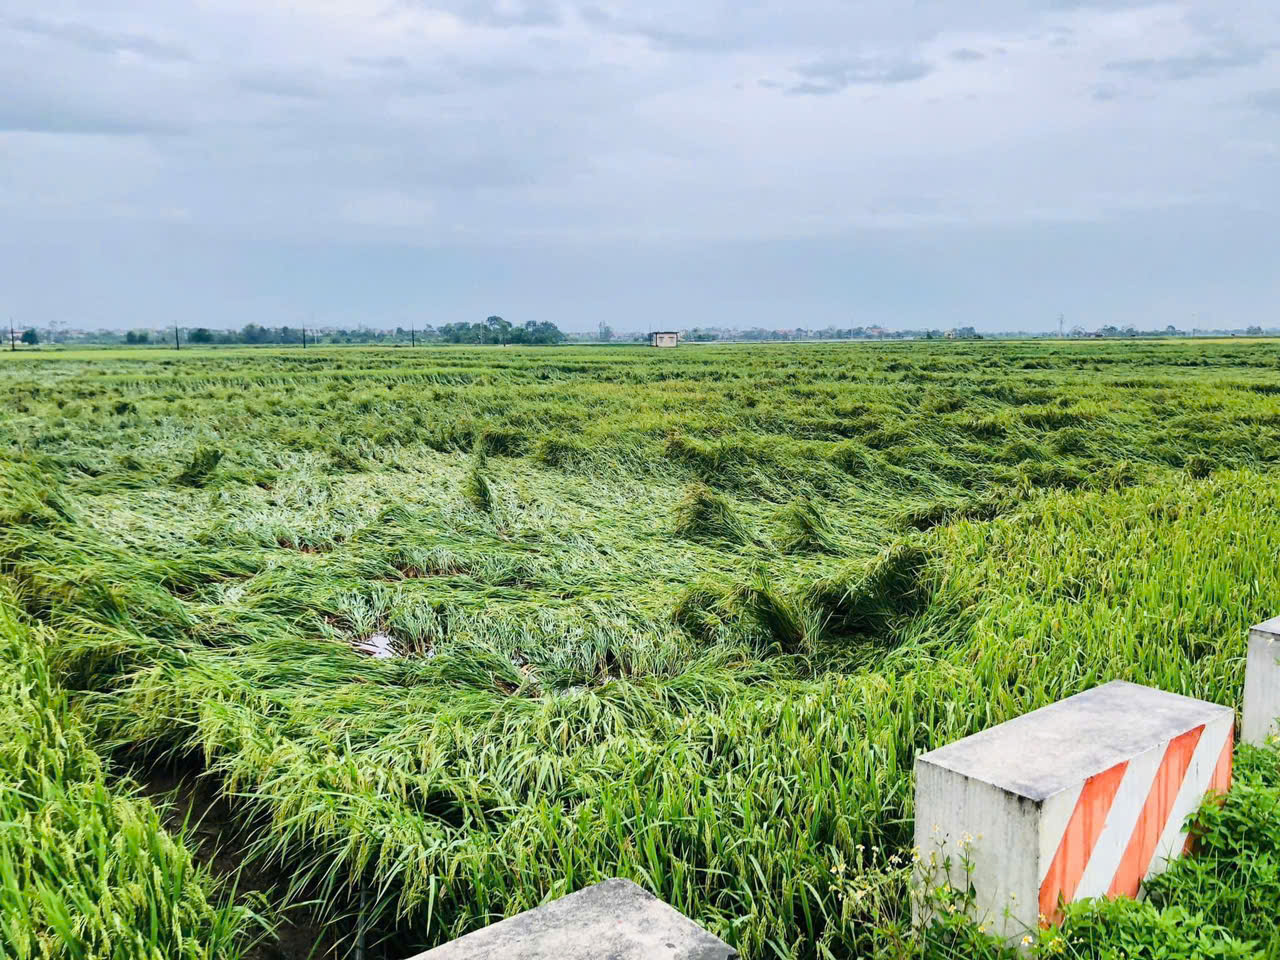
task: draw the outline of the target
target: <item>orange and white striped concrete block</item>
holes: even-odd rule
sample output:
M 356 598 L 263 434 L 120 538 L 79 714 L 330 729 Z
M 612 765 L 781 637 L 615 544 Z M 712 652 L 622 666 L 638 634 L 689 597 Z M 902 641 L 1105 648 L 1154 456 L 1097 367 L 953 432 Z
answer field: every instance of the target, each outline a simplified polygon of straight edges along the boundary
M 1225 792 L 1230 785 L 1234 722 L 1233 709 L 1116 680 L 917 757 L 916 834 L 922 877 L 933 883 L 974 884 L 978 918 L 1011 940 L 1060 917 L 1060 904 L 1087 897 L 1139 895 L 1143 882 L 1189 848 L 1186 821 L 1210 791 Z
M 1243 703 L 1242 740 L 1247 743 L 1264 746 L 1271 737 L 1280 736 L 1280 616 L 1253 627 L 1249 635 Z

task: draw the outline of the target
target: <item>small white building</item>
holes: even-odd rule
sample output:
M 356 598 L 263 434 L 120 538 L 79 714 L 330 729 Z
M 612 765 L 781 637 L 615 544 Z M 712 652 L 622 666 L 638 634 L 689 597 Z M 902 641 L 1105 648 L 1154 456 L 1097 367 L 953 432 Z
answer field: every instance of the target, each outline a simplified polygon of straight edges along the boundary
M 679 340 L 679 333 L 676 331 L 656 331 L 650 333 L 650 345 L 654 347 L 674 347 L 678 346 Z

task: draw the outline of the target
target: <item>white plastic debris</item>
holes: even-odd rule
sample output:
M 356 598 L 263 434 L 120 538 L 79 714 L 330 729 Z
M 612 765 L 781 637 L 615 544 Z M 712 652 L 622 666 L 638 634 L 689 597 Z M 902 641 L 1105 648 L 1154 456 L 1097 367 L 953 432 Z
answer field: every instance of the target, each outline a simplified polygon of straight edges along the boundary
M 374 633 L 369 637 L 354 644 L 356 650 L 367 655 L 380 659 L 386 659 L 395 657 L 392 638 L 388 635 L 381 633 Z

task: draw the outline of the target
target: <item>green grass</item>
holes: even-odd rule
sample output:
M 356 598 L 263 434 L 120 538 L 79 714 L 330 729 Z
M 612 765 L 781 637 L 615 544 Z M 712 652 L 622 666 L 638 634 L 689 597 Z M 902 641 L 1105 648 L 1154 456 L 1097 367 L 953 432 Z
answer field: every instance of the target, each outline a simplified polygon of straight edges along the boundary
M 22 355 L 0 373 L 0 569 L 47 640 L 46 661 L 104 757 L 196 760 L 219 781 L 253 841 L 247 855 L 288 867 L 295 884 L 277 903 L 311 899 L 346 924 L 358 912 L 391 957 L 407 954 L 607 876 L 630 876 L 741 949 L 748 959 L 967 951 L 907 932 L 902 857 L 910 842 L 914 755 L 1103 681 L 1121 677 L 1234 705 L 1239 699 L 1245 629 L 1280 609 L 1277 344 L 1193 343 L 831 345 L 686 349 L 467 349 Z M 381 631 L 404 656 L 373 661 L 352 646 Z M 1247 940 L 1260 937 L 1226 915 L 1217 921 Z

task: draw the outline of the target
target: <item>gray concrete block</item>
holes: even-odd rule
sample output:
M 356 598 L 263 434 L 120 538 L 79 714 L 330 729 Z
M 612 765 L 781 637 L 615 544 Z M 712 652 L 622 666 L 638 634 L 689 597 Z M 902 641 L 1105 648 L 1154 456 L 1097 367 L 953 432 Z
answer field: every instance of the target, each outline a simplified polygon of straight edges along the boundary
M 1229 708 L 1120 681 L 1097 687 L 916 758 L 916 841 L 922 877 L 960 889 L 971 880 L 977 894 L 976 918 L 1013 940 L 1055 915 L 1059 902 L 1095 896 L 1139 893 L 1142 882 L 1184 851 L 1188 838 L 1183 824 L 1209 790 L 1224 790 L 1229 783 L 1234 712 Z M 972 875 L 967 877 L 960 860 L 970 860 Z
M 1242 729 L 1242 742 L 1263 746 L 1270 737 L 1280 735 L 1280 617 L 1276 617 L 1250 629 L 1247 657 L 1243 704 Z
M 631 881 L 613 878 L 525 912 L 418 955 L 411 960 L 735 960 L 736 951 Z

